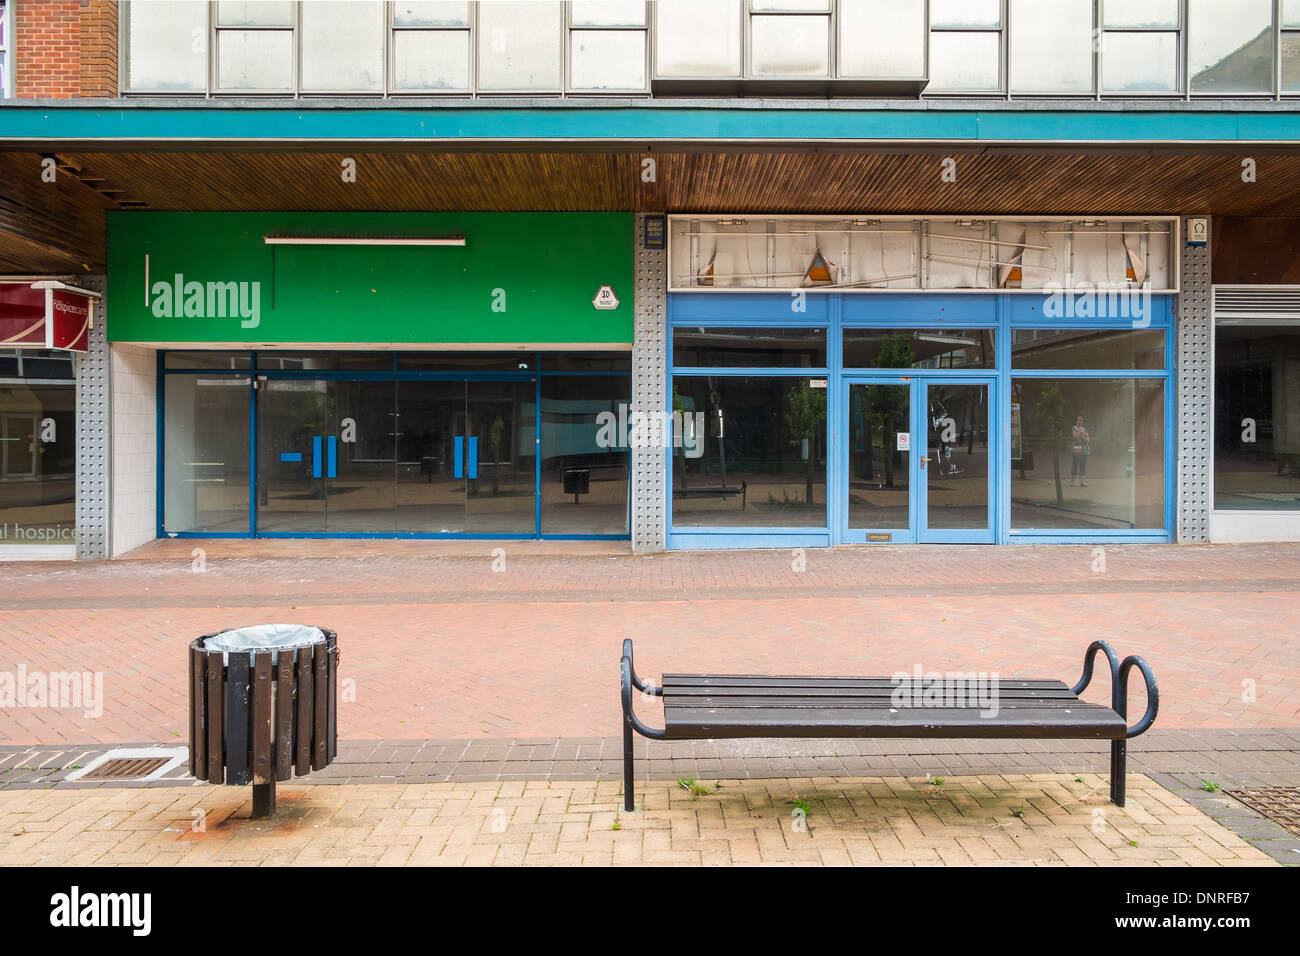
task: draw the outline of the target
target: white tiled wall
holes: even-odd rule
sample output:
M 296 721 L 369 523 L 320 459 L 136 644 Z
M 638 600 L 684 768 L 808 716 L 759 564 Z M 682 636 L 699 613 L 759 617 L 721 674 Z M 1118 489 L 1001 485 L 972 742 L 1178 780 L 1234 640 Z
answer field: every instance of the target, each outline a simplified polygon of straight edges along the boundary
M 111 527 L 110 542 L 111 556 L 116 557 L 156 538 L 156 459 L 157 455 L 156 372 L 156 351 L 145 347 L 119 344 L 112 346 L 110 452 L 112 465 L 111 482 Z

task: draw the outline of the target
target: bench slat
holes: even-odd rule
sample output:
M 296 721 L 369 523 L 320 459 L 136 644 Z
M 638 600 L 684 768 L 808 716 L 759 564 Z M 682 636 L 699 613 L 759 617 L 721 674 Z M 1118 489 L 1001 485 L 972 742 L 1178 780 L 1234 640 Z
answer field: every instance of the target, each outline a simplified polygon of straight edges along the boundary
M 665 726 L 667 739 L 766 737 L 864 737 L 1080 739 L 1122 739 L 1126 731 L 1124 721 L 1109 707 L 1080 703 L 1069 709 L 1014 708 L 1001 712 L 996 718 L 982 718 L 976 708 L 911 708 L 894 710 L 865 708 L 827 708 L 814 711 L 776 708 L 707 708 L 677 707 L 665 709 Z
M 893 688 L 898 685 L 890 678 L 849 678 L 802 675 L 771 676 L 755 675 L 690 675 L 665 674 L 661 682 L 666 691 L 696 687 L 741 686 L 790 687 L 805 686 L 812 687 L 825 686 L 870 688 L 875 687 Z M 1058 680 L 1000 679 L 1000 685 L 1007 688 L 1069 689 L 1065 683 Z
M 866 688 L 827 686 L 787 687 L 768 687 L 749 685 L 720 685 L 709 687 L 687 687 L 673 686 L 665 689 L 664 696 L 684 700 L 693 700 L 706 697 L 721 698 L 733 696 L 754 697 L 792 697 L 814 700 L 828 697 L 889 700 L 897 694 L 910 696 L 914 693 L 919 698 L 941 692 L 952 695 L 960 693 L 968 697 L 986 691 L 993 692 L 994 688 L 973 687 L 961 684 L 951 685 L 944 684 L 934 687 L 925 684 L 913 691 L 909 684 L 897 687 L 872 687 Z M 1033 688 L 1025 689 L 998 685 L 995 696 L 1000 700 L 1077 700 L 1076 696 L 1067 688 Z
M 727 697 L 664 697 L 665 709 L 673 710 L 711 708 L 717 709 L 736 708 L 795 708 L 813 711 L 839 708 L 843 709 L 856 708 L 867 710 L 887 710 L 896 705 L 887 697 L 872 698 L 787 696 L 783 697 L 752 697 L 731 696 Z M 998 709 L 1038 709 L 1065 710 L 1079 705 L 1078 698 L 1071 697 L 1067 699 L 999 699 L 995 702 Z M 980 709 L 985 705 L 973 698 L 968 698 L 968 702 L 959 704 L 954 700 L 942 702 L 953 710 Z M 938 709 L 917 704 L 900 709 Z

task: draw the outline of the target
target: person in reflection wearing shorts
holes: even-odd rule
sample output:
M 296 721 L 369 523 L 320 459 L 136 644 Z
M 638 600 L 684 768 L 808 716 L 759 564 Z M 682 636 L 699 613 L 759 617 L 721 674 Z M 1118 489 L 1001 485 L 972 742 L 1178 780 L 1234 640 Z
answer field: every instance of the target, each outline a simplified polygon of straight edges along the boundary
M 1080 486 L 1087 487 L 1086 479 L 1086 462 L 1091 453 L 1090 442 L 1090 437 L 1084 423 L 1084 416 L 1078 415 L 1071 432 L 1071 444 L 1072 460 L 1070 485 L 1074 486 L 1076 476 L 1079 480 Z

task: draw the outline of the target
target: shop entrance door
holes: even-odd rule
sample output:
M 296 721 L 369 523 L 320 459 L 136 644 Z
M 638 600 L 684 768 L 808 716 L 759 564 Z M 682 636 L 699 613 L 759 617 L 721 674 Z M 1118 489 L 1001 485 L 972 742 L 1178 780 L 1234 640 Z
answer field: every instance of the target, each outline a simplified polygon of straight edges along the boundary
M 325 379 L 300 376 L 268 376 L 258 380 L 257 421 L 257 536 L 307 536 L 420 534 L 534 536 L 537 528 L 536 444 L 535 439 L 536 388 L 534 379 L 464 380 Z
M 397 383 L 397 531 L 402 532 L 493 536 L 533 536 L 537 533 L 536 385 L 534 379 L 484 380 L 463 381 L 402 381 Z
M 855 376 L 845 380 L 847 416 L 845 501 L 842 538 L 847 543 L 992 543 L 994 503 L 990 438 L 994 433 L 991 406 L 993 379 L 920 376 Z
M 993 380 L 917 379 L 915 391 L 924 395 L 924 424 L 917 432 L 925 436 L 926 458 L 921 464 L 924 479 L 921 483 L 919 541 L 926 542 L 994 543 L 993 518 L 994 504 L 990 441 L 993 434 L 991 407 Z
M 395 530 L 394 441 L 393 437 L 394 381 L 364 381 L 269 377 L 257 381 L 257 533 L 286 536 L 384 532 Z
M 917 514 L 912 490 L 915 486 L 913 444 L 913 381 L 908 377 L 875 377 L 850 380 L 847 384 L 848 430 L 844 439 L 848 450 L 847 501 L 847 532 L 843 540 L 854 543 L 885 543 L 914 542 Z

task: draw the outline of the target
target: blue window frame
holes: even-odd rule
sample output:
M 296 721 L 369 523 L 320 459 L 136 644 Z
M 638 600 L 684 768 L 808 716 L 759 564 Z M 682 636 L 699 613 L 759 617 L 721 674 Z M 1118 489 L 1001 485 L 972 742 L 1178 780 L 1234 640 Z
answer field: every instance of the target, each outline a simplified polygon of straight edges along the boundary
M 229 358 L 233 361 L 204 367 L 205 357 L 218 354 L 197 348 L 175 352 L 160 350 L 157 354 L 158 389 L 156 398 L 157 426 L 156 533 L 158 537 L 205 538 L 297 537 L 378 539 L 385 538 L 475 539 L 630 540 L 630 533 L 562 533 L 543 531 L 542 454 L 534 454 L 534 489 L 533 530 L 525 534 L 414 532 L 410 531 L 266 532 L 257 528 L 258 419 L 257 380 L 295 381 L 318 380 L 348 382 L 446 381 L 451 382 L 530 381 L 535 383 L 532 435 L 541 436 L 543 424 L 543 381 L 562 378 L 627 379 L 630 388 L 631 370 L 600 366 L 599 362 L 586 369 L 581 356 L 565 364 L 546 353 L 509 353 L 513 364 L 526 363 L 526 368 L 516 371 L 491 370 L 485 371 L 462 370 L 453 366 L 432 370 L 403 370 L 399 356 L 413 353 L 382 353 L 387 360 L 364 369 L 275 369 L 265 360 L 283 352 L 221 352 L 222 362 Z M 174 376 L 236 377 L 246 380 L 248 399 L 248 530 L 230 531 L 166 531 L 166 381 Z M 339 355 L 335 352 L 293 352 L 295 357 L 312 354 L 325 358 Z M 186 367 L 168 368 L 168 355 L 176 355 Z M 631 517 L 629 500 L 625 517 Z
M 666 456 L 667 536 L 669 548 L 798 547 L 847 543 L 847 451 L 841 422 L 848 419 L 846 381 L 869 370 L 844 368 L 842 331 L 847 328 L 992 330 L 996 357 L 992 368 L 907 370 L 908 376 L 992 381 L 994 434 L 990 438 L 993 472 L 992 539 L 1000 544 L 1028 541 L 1046 543 L 1166 542 L 1173 540 L 1175 492 L 1173 361 L 1173 295 L 1151 294 L 1143 307 L 1124 311 L 1104 306 L 1100 317 L 1076 296 L 1050 303 L 1042 296 L 999 293 L 861 293 L 675 292 L 669 295 L 669 362 L 673 353 L 672 332 L 679 327 L 815 327 L 827 329 L 827 366 L 815 369 L 736 367 L 703 368 L 668 365 L 668 394 L 673 396 L 675 379 L 688 376 L 825 376 L 827 383 L 826 485 L 827 521 L 824 527 L 681 526 L 673 520 L 674 454 Z M 1013 528 L 1011 517 L 1011 414 L 1013 379 L 1084 379 L 1141 380 L 1156 383 L 1163 393 L 1162 503 L 1159 527 L 1057 528 Z M 1015 369 L 1012 363 L 1013 332 L 1031 329 L 1164 329 L 1164 359 L 1151 368 Z

